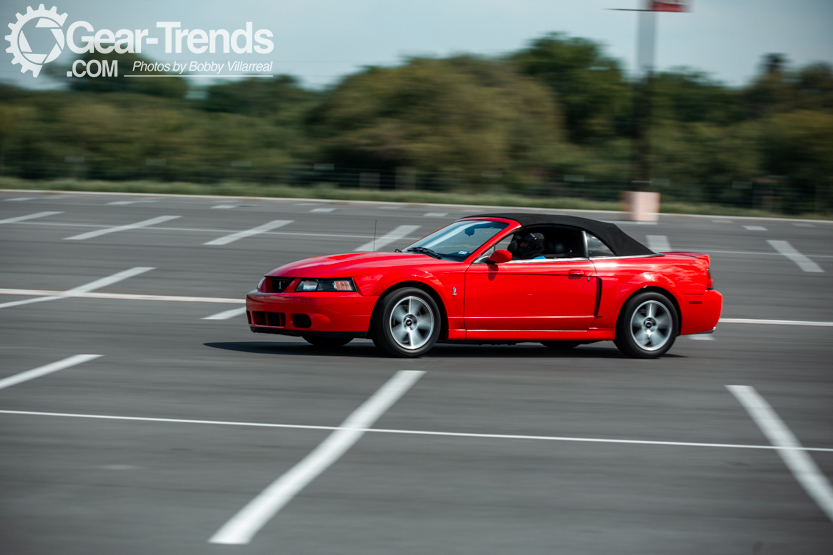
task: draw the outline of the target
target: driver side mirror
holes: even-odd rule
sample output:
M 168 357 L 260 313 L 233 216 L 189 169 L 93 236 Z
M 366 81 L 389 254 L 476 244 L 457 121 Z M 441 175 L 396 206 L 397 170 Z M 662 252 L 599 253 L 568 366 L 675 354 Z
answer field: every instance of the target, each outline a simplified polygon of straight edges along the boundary
M 488 261 L 495 264 L 504 263 L 512 260 L 512 253 L 507 250 L 498 249 L 489 257 Z

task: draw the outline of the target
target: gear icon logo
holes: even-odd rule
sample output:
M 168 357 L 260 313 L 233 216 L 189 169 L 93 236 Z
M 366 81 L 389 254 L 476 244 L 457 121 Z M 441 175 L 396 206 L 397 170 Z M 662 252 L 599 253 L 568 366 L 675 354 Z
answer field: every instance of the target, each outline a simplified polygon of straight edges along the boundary
M 36 11 L 28 6 L 26 15 L 16 14 L 17 21 L 8 25 L 12 33 L 4 38 L 11 44 L 5 51 L 13 54 L 12 64 L 21 64 L 21 72 L 32 71 L 34 77 L 38 76 L 43 65 L 56 59 L 62 52 L 65 43 L 62 27 L 67 17 L 67 13 L 59 15 L 56 6 L 47 11 L 42 3 Z M 24 27 L 32 21 L 36 21 L 35 27 L 50 29 L 55 39 L 55 44 L 49 53 L 39 53 L 33 52 L 24 33 Z

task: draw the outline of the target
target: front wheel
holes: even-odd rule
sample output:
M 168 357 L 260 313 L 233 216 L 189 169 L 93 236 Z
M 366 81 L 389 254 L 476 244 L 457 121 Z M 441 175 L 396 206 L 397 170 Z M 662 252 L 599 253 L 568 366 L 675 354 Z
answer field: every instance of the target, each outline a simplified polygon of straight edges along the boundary
M 615 343 L 622 353 L 632 357 L 646 359 L 659 357 L 666 353 L 672 346 L 679 332 L 678 327 L 679 318 L 674 304 L 664 295 L 653 292 L 645 292 L 637 295 L 626 302 L 618 319 Z
M 413 288 L 402 288 L 389 293 L 380 300 L 380 310 L 373 323 L 372 338 L 375 345 L 388 354 L 395 357 L 418 357 L 429 351 L 437 341 L 441 327 L 440 312 L 433 298 L 421 289 Z
M 309 343 L 317 347 L 328 348 L 335 348 L 343 346 L 350 342 L 353 339 L 349 337 L 333 337 L 313 335 L 302 335 L 303 339 Z

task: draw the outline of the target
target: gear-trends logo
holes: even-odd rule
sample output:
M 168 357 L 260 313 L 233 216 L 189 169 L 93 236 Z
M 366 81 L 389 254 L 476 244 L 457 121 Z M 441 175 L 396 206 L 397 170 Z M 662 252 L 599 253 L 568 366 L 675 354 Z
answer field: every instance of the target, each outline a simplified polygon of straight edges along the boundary
M 28 6 L 26 15 L 16 14 L 17 22 L 8 24 L 12 33 L 4 38 L 11 44 L 5 51 L 13 54 L 13 64 L 21 64 L 21 72 L 32 71 L 34 77 L 38 76 L 43 65 L 56 59 L 62 52 L 64 45 L 64 36 L 62 27 L 67 17 L 66 13 L 59 15 L 56 6 L 47 11 L 42 3 L 36 11 Z M 50 28 L 56 42 L 49 53 L 33 52 L 24 32 L 24 28 L 33 21 L 37 23 L 30 27 L 39 28 Z

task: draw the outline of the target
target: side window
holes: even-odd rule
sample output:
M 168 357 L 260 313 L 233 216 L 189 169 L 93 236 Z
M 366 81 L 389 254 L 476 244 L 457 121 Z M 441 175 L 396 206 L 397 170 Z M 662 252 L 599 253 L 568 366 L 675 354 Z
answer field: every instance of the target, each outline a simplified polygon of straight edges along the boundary
M 488 249 L 478 258 L 476 262 L 483 262 L 493 254 L 495 250 L 507 250 L 508 246 L 514 236 L 514 233 L 511 233 L 502 239 L 492 247 Z
M 608 246 L 592 234 L 587 233 L 587 241 L 588 255 L 590 258 L 599 257 L 611 257 L 615 256 L 614 254 Z

